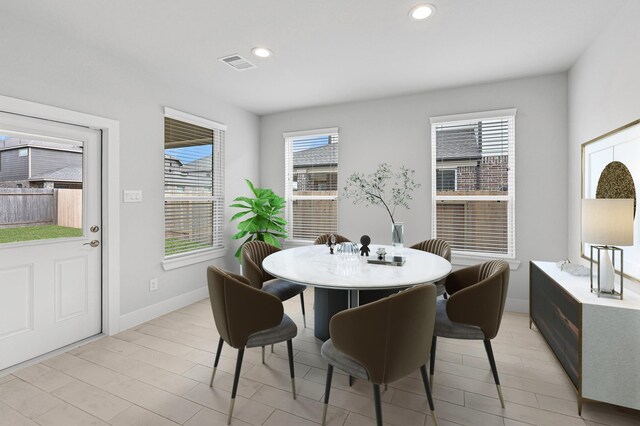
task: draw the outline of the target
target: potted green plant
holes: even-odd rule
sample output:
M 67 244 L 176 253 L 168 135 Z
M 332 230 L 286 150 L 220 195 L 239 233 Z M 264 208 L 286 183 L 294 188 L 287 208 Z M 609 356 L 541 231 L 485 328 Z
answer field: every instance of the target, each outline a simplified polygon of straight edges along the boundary
M 242 246 L 249 241 L 256 240 L 263 241 L 276 247 L 280 248 L 281 246 L 279 239 L 288 237 L 285 229 L 286 221 L 281 217 L 286 203 L 284 198 L 274 193 L 271 189 L 259 188 L 254 187 L 250 180 L 245 179 L 246 182 L 255 198 L 241 196 L 234 199 L 234 203 L 229 206 L 231 207 L 243 209 L 234 215 L 230 220 L 231 222 L 243 218 L 237 225 L 239 232 L 232 236 L 232 239 L 242 239 L 247 237 L 242 243 L 235 254 L 236 257 L 241 264 Z

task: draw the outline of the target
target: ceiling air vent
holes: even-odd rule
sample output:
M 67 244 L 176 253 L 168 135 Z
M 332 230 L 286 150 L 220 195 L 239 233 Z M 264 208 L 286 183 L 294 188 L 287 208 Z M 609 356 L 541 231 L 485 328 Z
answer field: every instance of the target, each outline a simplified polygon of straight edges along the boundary
M 220 60 L 238 71 L 244 71 L 250 69 L 256 68 L 256 66 L 244 58 L 236 54 L 233 54 L 219 59 Z

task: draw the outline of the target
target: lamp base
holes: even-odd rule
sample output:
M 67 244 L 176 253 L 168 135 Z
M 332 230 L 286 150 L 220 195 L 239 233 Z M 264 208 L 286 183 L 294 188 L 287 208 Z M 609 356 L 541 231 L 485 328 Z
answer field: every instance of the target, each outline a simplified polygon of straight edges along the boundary
M 614 246 L 601 246 L 591 245 L 591 292 L 596 293 L 599 297 L 603 295 L 615 297 L 621 299 L 623 298 L 623 250 Z M 620 252 L 620 283 L 619 292 L 615 288 L 615 253 Z M 594 286 L 594 250 L 597 250 L 597 281 L 596 286 Z M 609 256 L 609 251 L 611 251 L 612 256 Z

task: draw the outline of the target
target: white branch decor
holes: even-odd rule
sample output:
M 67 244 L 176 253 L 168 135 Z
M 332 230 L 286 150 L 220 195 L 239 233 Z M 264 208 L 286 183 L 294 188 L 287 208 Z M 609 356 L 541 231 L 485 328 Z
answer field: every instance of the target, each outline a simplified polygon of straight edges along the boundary
M 344 197 L 353 199 L 354 206 L 363 202 L 365 206 L 374 205 L 379 205 L 385 208 L 391 220 L 392 224 L 395 223 L 394 215 L 397 207 L 401 206 L 409 210 L 409 201 L 412 200 L 412 193 L 414 189 L 419 188 L 422 184 L 414 182 L 415 171 L 404 166 L 400 166 L 400 171 L 396 173 L 393 172 L 390 165 L 382 162 L 374 173 L 366 175 L 362 173 L 355 172 L 350 175 L 344 188 Z

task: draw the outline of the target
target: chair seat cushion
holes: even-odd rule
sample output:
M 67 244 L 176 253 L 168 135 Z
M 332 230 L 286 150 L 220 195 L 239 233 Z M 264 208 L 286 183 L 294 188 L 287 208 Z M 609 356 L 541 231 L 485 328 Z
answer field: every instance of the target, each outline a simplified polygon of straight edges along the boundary
M 321 346 L 321 355 L 327 362 L 335 367 L 340 369 L 354 377 L 366 380 L 369 380 L 369 376 L 365 368 L 359 363 L 346 355 L 335 347 L 331 339 L 329 339 Z
M 247 348 L 265 346 L 289 340 L 293 338 L 297 335 L 297 325 L 284 313 L 281 323 L 275 327 L 257 332 L 249 336 L 246 346 Z
M 277 297 L 282 301 L 287 300 L 302 293 L 306 288 L 306 286 L 279 279 L 273 279 L 268 281 L 263 284 L 262 290 L 273 295 Z
M 479 327 L 455 322 L 451 321 L 448 316 L 446 310 L 446 304 L 448 299 L 437 299 L 436 304 L 436 318 L 434 330 L 434 336 L 459 339 L 484 340 L 485 336 L 483 332 Z

